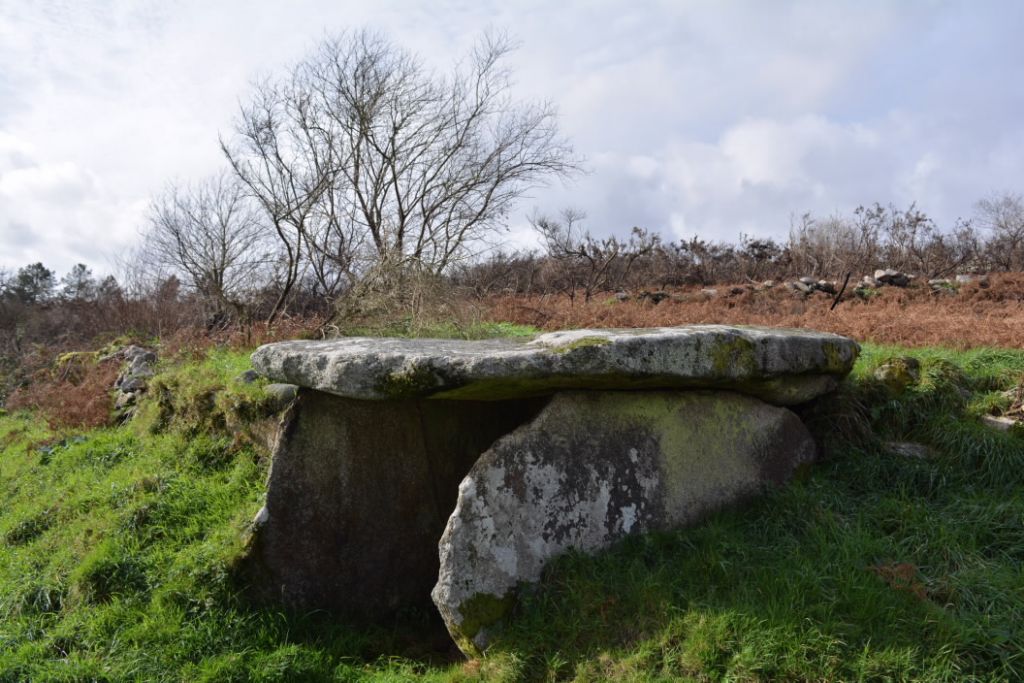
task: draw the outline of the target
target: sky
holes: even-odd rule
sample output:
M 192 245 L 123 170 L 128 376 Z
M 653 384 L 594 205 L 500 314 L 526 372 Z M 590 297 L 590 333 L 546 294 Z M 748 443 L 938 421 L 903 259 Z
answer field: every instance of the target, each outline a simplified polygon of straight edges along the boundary
M 996 192 L 1024 193 L 1024 39 L 1024 4 L 1017 0 L 933 1 L 627 1 L 358 0 L 0 0 L 0 269 L 41 261 L 61 274 L 80 261 L 104 273 L 137 241 L 151 197 L 172 181 L 199 179 L 224 167 L 217 135 L 226 134 L 254 78 L 280 72 L 310 51 L 322 37 L 352 28 L 376 28 L 439 72 L 446 72 L 486 29 L 506 30 L 520 45 L 509 61 L 518 99 L 551 101 L 558 109 L 560 129 L 584 159 L 585 175 L 530 192 L 508 218 L 508 244 L 527 247 L 535 243 L 525 217 L 572 207 L 587 214 L 586 226 L 596 235 L 625 234 L 636 224 L 673 239 L 690 237 L 734 241 L 741 235 L 785 238 L 793 216 L 847 214 L 863 203 L 916 204 L 944 227 L 972 214 L 975 202 Z

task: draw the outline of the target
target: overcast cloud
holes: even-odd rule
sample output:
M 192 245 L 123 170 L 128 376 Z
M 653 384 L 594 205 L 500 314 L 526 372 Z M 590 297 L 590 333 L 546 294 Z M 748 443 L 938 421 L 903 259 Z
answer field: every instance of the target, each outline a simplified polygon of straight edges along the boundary
M 1016 2 L 544 2 L 434 0 L 367 3 L 362 1 L 144 0 L 0 0 L 0 267 L 16 267 L 39 260 L 62 272 L 78 261 L 109 271 L 111 255 L 131 245 L 144 218 L 149 197 L 171 179 L 196 178 L 221 168 L 217 134 L 229 130 L 238 99 L 254 76 L 279 69 L 299 58 L 324 34 L 361 26 L 377 27 L 442 71 L 488 26 L 506 30 L 522 43 L 512 62 L 519 96 L 551 100 L 559 107 L 562 129 L 587 160 L 588 174 L 568 186 L 557 185 L 533 194 L 510 219 L 510 240 L 529 244 L 524 215 L 571 205 L 585 211 L 593 231 L 622 233 L 637 224 L 669 235 L 734 240 L 741 234 L 784 236 L 792 213 L 845 213 L 866 202 L 916 203 L 944 225 L 971 213 L 974 201 L 995 191 L 1024 192 L 1024 89 L 1020 84 L 1024 53 L 1024 3 Z

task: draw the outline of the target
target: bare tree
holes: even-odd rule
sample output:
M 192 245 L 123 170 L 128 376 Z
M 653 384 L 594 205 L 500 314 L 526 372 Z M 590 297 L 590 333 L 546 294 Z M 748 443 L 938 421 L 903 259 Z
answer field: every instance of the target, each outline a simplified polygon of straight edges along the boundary
M 423 270 L 436 275 L 469 254 L 471 245 L 494 233 L 520 196 L 552 176 L 564 176 L 578 170 L 569 145 L 558 135 L 554 109 L 548 104 L 518 103 L 511 97 L 509 75 L 502 62 L 513 47 L 506 37 L 486 34 L 469 56 L 448 78 L 428 71 L 417 58 L 375 33 L 360 30 L 329 39 L 280 81 L 259 83 L 251 101 L 243 105 L 232 138 L 221 145 L 233 168 L 267 212 L 286 250 L 296 280 L 303 260 L 314 256 L 337 271 L 363 275 L 374 268 Z
M 821 277 L 838 277 L 847 272 L 867 272 L 877 266 L 882 245 L 880 236 L 887 213 L 886 209 L 876 205 L 872 207 L 857 207 L 852 220 L 838 215 L 817 219 L 807 212 L 797 221 L 792 218 L 789 237 L 786 247 L 794 274 Z
M 1007 271 L 1017 271 L 1024 270 L 1024 199 L 1018 194 L 1004 193 L 979 201 L 976 206 L 980 226 L 989 230 L 993 234 L 987 249 L 989 257 L 998 268 Z
M 225 314 L 231 308 L 238 308 L 245 293 L 251 289 L 258 271 L 264 267 L 269 257 L 267 231 L 261 217 L 247 196 L 247 189 L 232 175 L 223 173 L 191 186 L 171 185 L 152 203 L 149 224 L 143 247 L 150 263 L 165 273 L 179 274 L 188 287 L 200 295 L 212 308 L 211 314 Z
M 308 224 L 313 218 L 317 205 L 333 184 L 333 163 L 330 157 L 334 152 L 329 130 L 324 125 L 322 113 L 314 110 L 311 89 L 305 75 L 305 69 L 300 65 L 286 78 L 277 82 L 266 80 L 256 83 L 251 99 L 242 105 L 231 142 L 221 139 L 221 147 L 235 173 L 264 211 L 283 251 L 284 269 L 279 295 L 270 313 L 271 322 L 280 314 L 300 277 L 311 231 Z

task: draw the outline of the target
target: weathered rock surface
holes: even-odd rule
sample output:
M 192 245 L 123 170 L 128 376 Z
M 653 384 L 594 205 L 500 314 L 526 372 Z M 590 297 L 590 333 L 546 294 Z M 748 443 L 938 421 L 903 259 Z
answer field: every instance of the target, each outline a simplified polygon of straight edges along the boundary
M 879 269 L 874 271 L 873 278 L 882 285 L 888 285 L 902 288 L 908 286 L 913 278 L 911 275 L 892 269 Z
M 934 449 L 927 445 L 915 442 L 899 441 L 888 441 L 884 443 L 889 452 L 899 456 L 911 459 L 928 460 L 938 457 L 938 453 Z
M 477 458 L 498 438 L 532 418 L 542 407 L 537 401 L 482 402 L 418 401 L 373 402 L 345 399 L 320 392 L 301 390 L 281 428 L 270 472 L 265 506 L 255 521 L 254 543 L 249 565 L 253 589 L 259 596 L 302 609 L 323 609 L 361 619 L 379 619 L 404 608 L 429 607 L 429 593 L 438 575 L 437 542 L 456 503 L 458 484 Z
M 850 371 L 860 347 L 849 338 L 805 330 L 704 325 L 636 330 L 576 330 L 544 334 L 529 342 L 506 340 L 473 341 L 347 338 L 325 341 L 292 341 L 261 346 L 253 356 L 253 367 L 273 381 L 286 382 L 344 397 L 377 400 L 427 397 L 444 399 L 493 400 L 545 395 L 566 389 L 609 389 L 722 388 L 757 396 L 773 404 L 790 405 L 807 401 L 833 389 L 838 379 Z
M 982 415 L 980 419 L 983 425 L 999 431 L 1010 431 L 1017 425 L 1021 422 L 1013 417 L 1006 416 Z
M 297 397 L 299 388 L 295 385 L 278 383 L 274 383 L 264 386 L 264 392 L 271 401 L 272 409 L 276 412 L 284 409 Z
M 960 274 L 955 277 L 957 284 L 967 284 L 976 283 L 981 287 L 986 289 L 989 285 L 989 280 L 987 275 L 969 274 Z
M 122 358 L 125 362 L 125 366 L 115 382 L 115 410 L 122 420 L 129 419 L 134 412 L 138 399 L 148 389 L 148 382 L 155 374 L 154 367 L 157 360 L 156 352 L 134 345 L 129 345 L 110 354 L 107 358 Z
M 874 371 L 874 377 L 881 382 L 895 394 L 902 394 L 908 387 L 918 384 L 921 378 L 921 364 L 916 358 L 908 356 L 889 359 Z
M 587 552 L 596 551 L 629 534 L 677 527 L 694 522 L 710 510 L 787 480 L 797 466 L 813 460 L 816 446 L 796 414 L 747 396 L 722 391 L 658 392 L 635 393 L 613 392 L 568 392 L 556 394 L 546 408 L 533 420 L 497 442 L 482 455 L 459 486 L 458 501 L 440 543 L 440 574 L 432 596 L 458 645 L 469 655 L 478 655 L 487 645 L 489 629 L 498 623 L 513 602 L 517 585 L 538 580 L 546 562 L 571 548 Z

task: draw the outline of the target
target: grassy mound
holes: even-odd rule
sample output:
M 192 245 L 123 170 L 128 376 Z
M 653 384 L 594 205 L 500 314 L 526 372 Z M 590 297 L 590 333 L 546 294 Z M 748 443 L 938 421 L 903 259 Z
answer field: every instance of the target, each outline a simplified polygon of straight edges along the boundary
M 726 511 L 687 531 L 627 540 L 598 557 L 568 556 L 550 566 L 543 583 L 525 596 L 486 661 L 466 663 L 450 658 L 408 621 L 389 628 L 354 628 L 322 614 L 295 614 L 247 603 L 239 567 L 251 519 L 261 505 L 267 465 L 266 423 L 275 419 L 260 385 L 233 381 L 248 365 L 246 353 L 219 352 L 162 368 L 132 424 L 59 434 L 28 413 L 0 415 L 0 540 L 0 681 L 555 680 L 1024 680 L 1024 437 L 985 428 L 977 418 L 1011 401 L 1004 393 L 1024 377 L 1024 352 L 987 350 L 962 352 L 868 347 L 842 393 L 804 415 L 828 449 L 824 459 L 790 486 L 739 510 Z M 872 371 L 892 356 L 919 358 L 922 380 L 898 395 L 873 379 Z M 896 454 L 892 439 L 927 445 L 923 458 Z

